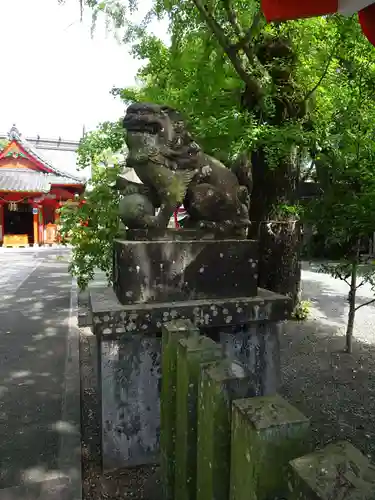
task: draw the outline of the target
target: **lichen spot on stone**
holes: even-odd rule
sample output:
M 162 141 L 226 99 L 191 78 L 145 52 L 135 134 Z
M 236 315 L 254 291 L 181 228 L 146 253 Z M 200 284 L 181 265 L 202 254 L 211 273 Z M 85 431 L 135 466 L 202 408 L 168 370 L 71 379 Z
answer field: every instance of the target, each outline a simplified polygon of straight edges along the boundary
M 162 324 L 159 320 L 156 324 L 157 329 L 158 328 L 161 328 Z
M 237 307 L 237 313 L 239 313 L 239 314 L 243 312 L 243 308 L 241 307 Z
M 254 268 L 256 267 L 256 262 L 252 262 L 251 267 Z
M 108 315 L 105 315 L 103 318 L 103 320 L 104 322 L 108 322 L 110 318 Z
M 206 165 L 202 167 L 201 171 L 204 176 L 210 175 L 211 171 L 212 173 L 212 168 L 208 165 Z
M 170 314 L 172 319 L 174 319 L 178 317 L 178 313 L 177 311 L 173 309 L 174 310 L 171 310 Z
M 102 333 L 105 335 L 111 334 L 112 333 L 110 328 L 104 328 Z
M 130 332 L 136 330 L 136 324 L 133 322 L 131 321 L 127 324 L 126 329 L 126 330 Z
M 225 315 L 228 315 L 229 313 L 228 309 L 227 308 L 223 308 L 222 312 L 224 316 Z
M 134 293 L 130 290 L 128 290 L 125 295 L 127 296 L 125 297 L 131 298 L 133 294 Z
M 205 269 L 204 269 L 203 265 L 199 270 L 200 273 L 203 273 Z
M 224 254 L 222 253 L 219 254 L 221 259 L 222 258 L 224 257 Z

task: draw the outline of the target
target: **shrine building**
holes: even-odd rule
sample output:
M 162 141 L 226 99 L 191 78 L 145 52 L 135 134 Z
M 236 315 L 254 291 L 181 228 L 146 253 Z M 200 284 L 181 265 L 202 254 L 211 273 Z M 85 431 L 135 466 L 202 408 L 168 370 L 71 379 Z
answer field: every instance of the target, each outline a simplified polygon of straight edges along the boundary
M 58 241 L 58 209 L 64 204 L 75 200 L 85 190 L 85 180 L 69 173 L 56 168 L 42 156 L 36 148 L 22 137 L 14 125 L 9 133 L 9 142 L 0 153 L 0 244 L 4 247 L 15 247 L 38 246 L 46 244 L 52 244 Z

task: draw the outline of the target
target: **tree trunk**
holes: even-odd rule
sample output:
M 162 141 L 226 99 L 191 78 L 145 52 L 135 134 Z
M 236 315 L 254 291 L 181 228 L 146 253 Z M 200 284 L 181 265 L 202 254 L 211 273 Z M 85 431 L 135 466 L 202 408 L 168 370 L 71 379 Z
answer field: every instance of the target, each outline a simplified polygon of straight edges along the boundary
M 270 168 L 267 164 L 264 152 L 260 150 L 252 154 L 253 176 L 253 188 L 250 207 L 250 219 L 252 223 L 248 237 L 259 240 L 259 275 L 258 286 L 291 297 L 294 307 L 299 303 L 301 274 L 300 255 L 302 237 L 301 225 L 298 221 L 290 219 L 290 215 L 286 218 L 276 218 L 275 208 L 283 204 L 293 204 L 297 185 L 297 171 L 291 157 L 290 162 L 286 162 L 275 168 Z
M 271 221 L 261 223 L 259 230 L 259 246 L 260 250 L 259 265 L 259 276 L 258 285 L 263 288 L 288 296 L 292 299 L 293 307 L 295 307 L 300 299 L 301 266 L 300 261 L 301 237 L 301 226 L 299 221 Z
M 351 275 L 350 288 L 348 300 L 349 304 L 349 309 L 347 326 L 346 333 L 346 352 L 351 354 L 352 350 L 352 343 L 354 326 L 356 301 L 357 279 L 358 261 L 352 261 Z

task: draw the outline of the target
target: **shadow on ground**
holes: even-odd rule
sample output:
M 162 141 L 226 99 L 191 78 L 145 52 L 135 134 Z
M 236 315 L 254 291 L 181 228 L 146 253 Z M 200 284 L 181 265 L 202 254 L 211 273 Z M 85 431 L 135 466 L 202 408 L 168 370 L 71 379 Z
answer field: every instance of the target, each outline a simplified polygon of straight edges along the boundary
M 61 436 L 71 432 L 75 432 L 70 422 L 62 422 L 62 415 L 67 333 L 69 326 L 70 296 L 71 279 L 67 273 L 66 264 L 41 265 L 14 294 L 4 295 L 0 307 L 0 489 L 13 487 L 23 484 L 36 485 L 62 475 L 59 469 L 59 445 Z
M 346 304 L 344 296 L 317 281 L 308 282 L 304 280 L 304 288 L 309 290 L 309 296 L 321 317 L 301 322 L 287 322 L 281 339 L 282 357 L 282 375 L 283 379 L 282 394 L 312 420 L 312 444 L 319 447 L 337 439 L 346 439 L 375 461 L 375 429 L 373 423 L 373 416 L 375 411 L 375 333 L 372 329 L 374 343 L 365 343 L 355 338 L 353 345 L 353 354 L 344 353 L 345 340 L 342 326 L 346 319 Z M 368 306 L 368 316 L 373 315 L 375 324 L 375 306 Z

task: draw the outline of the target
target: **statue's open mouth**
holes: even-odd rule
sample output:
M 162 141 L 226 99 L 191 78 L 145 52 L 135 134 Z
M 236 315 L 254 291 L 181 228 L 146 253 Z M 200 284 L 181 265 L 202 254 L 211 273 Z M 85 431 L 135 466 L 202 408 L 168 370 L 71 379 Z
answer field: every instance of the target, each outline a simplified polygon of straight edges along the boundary
M 161 110 L 160 106 L 146 103 L 134 103 L 128 107 L 126 114 L 123 121 L 123 125 L 127 132 L 138 133 L 143 133 L 155 135 L 159 133 L 163 127 L 159 119 Z
M 135 133 L 144 133 L 152 135 L 155 135 L 159 133 L 162 127 L 158 122 L 135 119 L 129 118 L 128 120 L 125 116 L 124 123 L 124 127 L 128 132 Z

